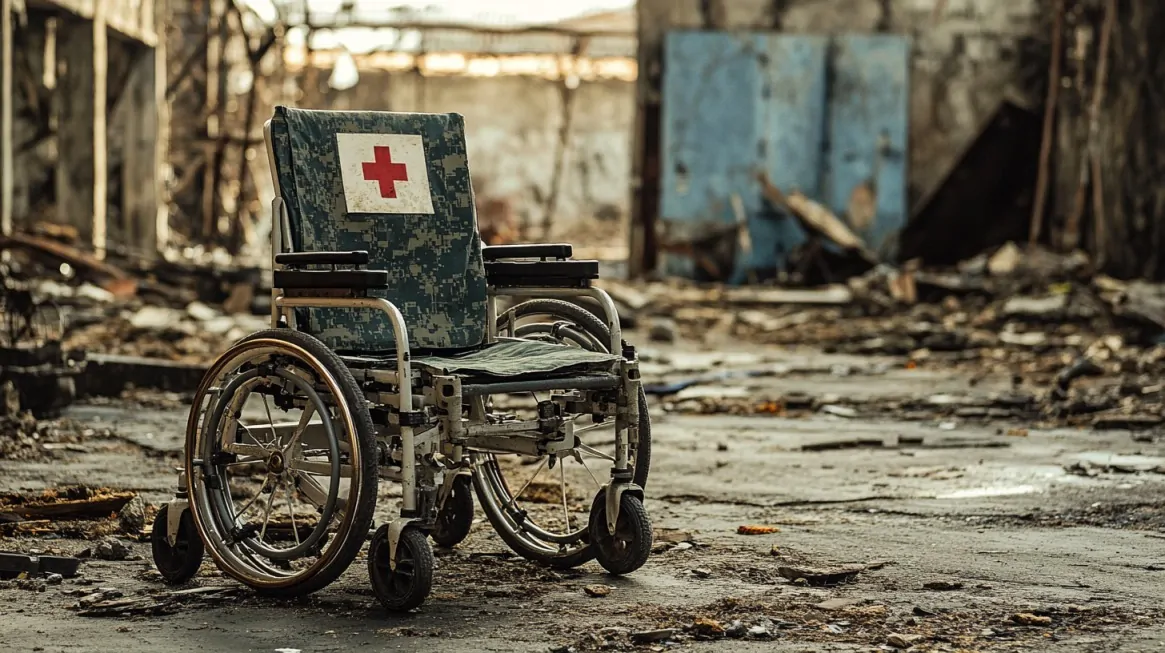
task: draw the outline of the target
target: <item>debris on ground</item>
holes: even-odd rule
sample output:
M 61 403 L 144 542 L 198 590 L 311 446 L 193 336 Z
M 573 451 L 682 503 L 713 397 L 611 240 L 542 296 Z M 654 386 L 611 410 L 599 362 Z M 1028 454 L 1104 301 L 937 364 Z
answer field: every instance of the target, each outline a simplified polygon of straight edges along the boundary
M 1017 624 L 1032 626 L 1044 626 L 1051 625 L 1052 621 L 1052 617 L 1027 613 L 1018 613 L 1010 616 L 1010 621 Z
M 932 581 L 924 584 L 923 588 L 927 590 L 938 591 L 953 591 L 962 589 L 964 586 L 962 582 L 944 581 Z
M 51 519 L 57 520 L 78 519 L 106 519 L 116 514 L 127 504 L 136 497 L 136 493 L 105 488 L 91 488 L 83 486 L 70 486 L 51 489 L 39 493 L 27 494 L 16 493 L 0 494 L 0 521 L 4 521 L 3 516 L 9 521 Z
M 135 535 L 141 532 L 145 528 L 146 520 L 146 506 L 141 497 L 135 495 L 129 502 L 124 505 L 118 513 L 118 520 L 122 533 L 129 535 Z
M 777 569 L 780 576 L 795 583 L 813 586 L 826 586 L 852 582 L 861 572 L 866 570 L 865 565 L 851 565 L 835 567 L 802 567 L 782 566 Z
M 760 525 L 742 525 L 737 528 L 737 533 L 743 535 L 759 535 L 776 533 L 781 532 L 779 528 L 774 526 Z
M 584 592 L 589 596 L 599 598 L 609 596 L 613 588 L 611 586 L 595 584 L 597 585 L 589 585 L 584 587 Z
M 131 552 L 128 546 L 115 538 L 106 538 L 96 545 L 92 551 L 92 557 L 100 560 L 115 561 L 121 561 L 125 560 L 130 556 Z
M 899 649 L 907 649 L 925 640 L 925 636 L 914 634 L 908 634 L 892 633 L 887 637 L 886 642 L 891 647 Z

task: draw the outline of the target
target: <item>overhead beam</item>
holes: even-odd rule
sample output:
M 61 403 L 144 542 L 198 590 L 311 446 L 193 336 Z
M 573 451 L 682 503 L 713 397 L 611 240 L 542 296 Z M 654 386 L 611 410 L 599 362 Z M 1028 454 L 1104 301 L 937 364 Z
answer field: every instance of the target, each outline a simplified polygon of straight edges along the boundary
M 154 0 L 29 0 L 31 7 L 63 9 L 84 20 L 94 20 L 98 9 L 103 12 L 105 25 L 125 36 L 152 47 L 156 45 L 158 40 L 155 22 L 157 14 Z

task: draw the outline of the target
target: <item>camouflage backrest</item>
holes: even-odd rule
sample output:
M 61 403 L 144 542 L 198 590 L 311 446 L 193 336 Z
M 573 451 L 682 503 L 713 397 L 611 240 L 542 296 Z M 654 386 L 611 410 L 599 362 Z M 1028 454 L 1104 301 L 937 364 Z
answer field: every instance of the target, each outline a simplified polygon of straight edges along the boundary
M 420 349 L 454 349 L 480 345 L 486 337 L 486 284 L 467 161 L 463 117 L 457 114 L 316 111 L 277 107 L 271 129 L 276 171 L 289 218 L 293 251 L 370 251 L 370 268 L 389 271 L 390 289 L 378 293 L 399 307 L 408 325 L 411 346 Z M 336 350 L 360 352 L 386 351 L 395 348 L 391 325 L 381 312 L 356 309 L 312 309 L 298 313 L 300 328 L 319 337 Z

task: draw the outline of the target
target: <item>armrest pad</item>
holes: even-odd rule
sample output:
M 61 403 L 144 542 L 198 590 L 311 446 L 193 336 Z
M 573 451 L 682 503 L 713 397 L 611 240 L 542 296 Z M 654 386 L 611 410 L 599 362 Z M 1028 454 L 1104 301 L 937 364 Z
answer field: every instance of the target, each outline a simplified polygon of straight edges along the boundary
M 276 254 L 274 260 L 276 264 L 290 266 L 323 265 L 367 265 L 369 261 L 369 253 L 365 251 L 350 251 L 348 252 L 288 252 Z
M 599 278 L 599 266 L 597 261 L 579 260 L 567 261 L 509 261 L 487 262 L 485 267 L 487 283 L 497 288 L 582 288 L 589 287 L 592 280 Z
M 523 244 L 484 246 L 482 250 L 485 261 L 495 261 L 504 259 L 525 258 L 538 258 L 569 259 L 573 254 L 572 244 L 563 243 L 551 244 L 536 244 Z

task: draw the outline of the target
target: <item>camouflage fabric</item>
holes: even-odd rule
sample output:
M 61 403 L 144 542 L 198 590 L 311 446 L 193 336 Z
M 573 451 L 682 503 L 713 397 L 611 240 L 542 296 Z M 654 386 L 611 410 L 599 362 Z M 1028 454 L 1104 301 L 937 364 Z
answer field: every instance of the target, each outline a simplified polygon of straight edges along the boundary
M 431 373 L 481 377 L 489 377 L 511 379 L 528 376 L 613 374 L 618 372 L 619 357 L 610 354 L 594 352 L 564 345 L 530 340 L 501 340 L 484 348 L 452 355 L 414 357 L 413 364 L 428 369 Z
M 409 328 L 410 346 L 423 350 L 476 347 L 484 342 L 486 325 L 486 284 L 467 160 L 462 116 L 455 114 L 314 111 L 277 107 L 272 123 L 272 137 L 277 173 L 289 216 L 291 244 L 294 251 L 370 251 L 370 268 L 389 272 L 390 289 L 374 293 L 391 301 L 400 309 Z M 434 214 L 348 214 L 339 164 L 337 134 L 408 134 L 422 137 Z M 391 324 L 381 312 L 361 309 L 309 309 L 298 313 L 300 328 L 320 338 L 334 350 L 366 352 L 387 351 L 395 348 Z

